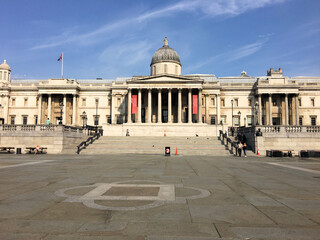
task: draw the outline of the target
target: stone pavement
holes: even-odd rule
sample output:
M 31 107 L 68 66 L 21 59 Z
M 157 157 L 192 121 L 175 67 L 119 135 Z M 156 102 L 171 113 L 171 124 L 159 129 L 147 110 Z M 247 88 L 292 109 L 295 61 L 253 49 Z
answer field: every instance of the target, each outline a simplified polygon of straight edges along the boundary
M 320 162 L 315 160 L 303 160 L 296 158 L 267 158 L 252 156 L 245 158 L 231 156 L 174 156 L 125 154 L 121 155 L 10 155 L 0 154 L 0 239 L 28 239 L 60 240 L 83 239 L 88 240 L 113 239 L 117 240 L 130 239 L 166 240 L 177 239 L 181 240 L 250 239 L 320 239 Z

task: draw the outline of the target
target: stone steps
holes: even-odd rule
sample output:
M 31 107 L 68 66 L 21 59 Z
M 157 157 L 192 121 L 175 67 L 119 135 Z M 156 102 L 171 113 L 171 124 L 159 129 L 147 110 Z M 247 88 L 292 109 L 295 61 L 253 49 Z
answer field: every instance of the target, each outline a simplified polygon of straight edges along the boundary
M 171 147 L 171 154 L 175 154 L 177 148 L 179 155 L 217 155 L 222 156 L 229 155 L 228 151 L 225 150 L 225 148 L 217 138 L 218 137 L 101 137 L 101 138 L 85 149 L 80 154 L 120 154 L 118 153 L 125 154 L 135 153 L 138 154 L 164 154 L 164 147 Z M 74 153 L 77 150 L 73 150 Z

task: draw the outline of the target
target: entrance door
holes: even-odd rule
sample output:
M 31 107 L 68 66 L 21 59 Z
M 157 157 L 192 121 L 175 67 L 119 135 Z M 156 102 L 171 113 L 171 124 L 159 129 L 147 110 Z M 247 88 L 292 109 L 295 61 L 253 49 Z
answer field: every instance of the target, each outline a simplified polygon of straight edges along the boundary
M 188 121 L 188 108 L 185 108 L 184 116 L 185 122 L 186 124 Z
M 0 118 L 0 125 L 3 125 L 4 123 L 4 118 Z
M 141 111 L 141 122 L 144 123 L 145 123 L 145 108 L 142 108 Z
M 168 121 L 168 110 L 167 109 L 163 109 L 162 114 L 162 121 L 163 123 L 167 123 Z
M 280 117 L 273 117 L 272 120 L 272 124 L 275 125 L 281 125 L 280 122 Z

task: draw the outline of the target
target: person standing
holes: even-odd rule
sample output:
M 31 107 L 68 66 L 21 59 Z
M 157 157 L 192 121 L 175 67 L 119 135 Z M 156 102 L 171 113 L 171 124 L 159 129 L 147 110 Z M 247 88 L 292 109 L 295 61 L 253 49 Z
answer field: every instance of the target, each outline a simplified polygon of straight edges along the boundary
M 46 123 L 46 125 L 50 125 L 50 120 L 51 119 L 47 118 Z
M 244 142 L 243 145 L 243 149 L 244 157 L 247 157 L 247 151 L 246 153 L 247 147 L 246 142 Z
M 241 142 L 239 141 L 238 147 L 238 151 L 239 157 L 241 157 L 242 151 L 243 146 Z

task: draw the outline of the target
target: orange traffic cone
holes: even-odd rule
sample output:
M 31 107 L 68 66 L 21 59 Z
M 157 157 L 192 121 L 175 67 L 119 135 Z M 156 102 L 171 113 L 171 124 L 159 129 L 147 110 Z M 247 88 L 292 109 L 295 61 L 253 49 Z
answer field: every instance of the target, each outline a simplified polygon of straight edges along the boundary
M 260 155 L 259 150 L 258 148 L 257 151 L 257 155 Z
M 166 136 L 166 130 L 164 130 L 164 136 Z
M 178 155 L 178 149 L 176 148 L 175 156 L 176 155 Z

